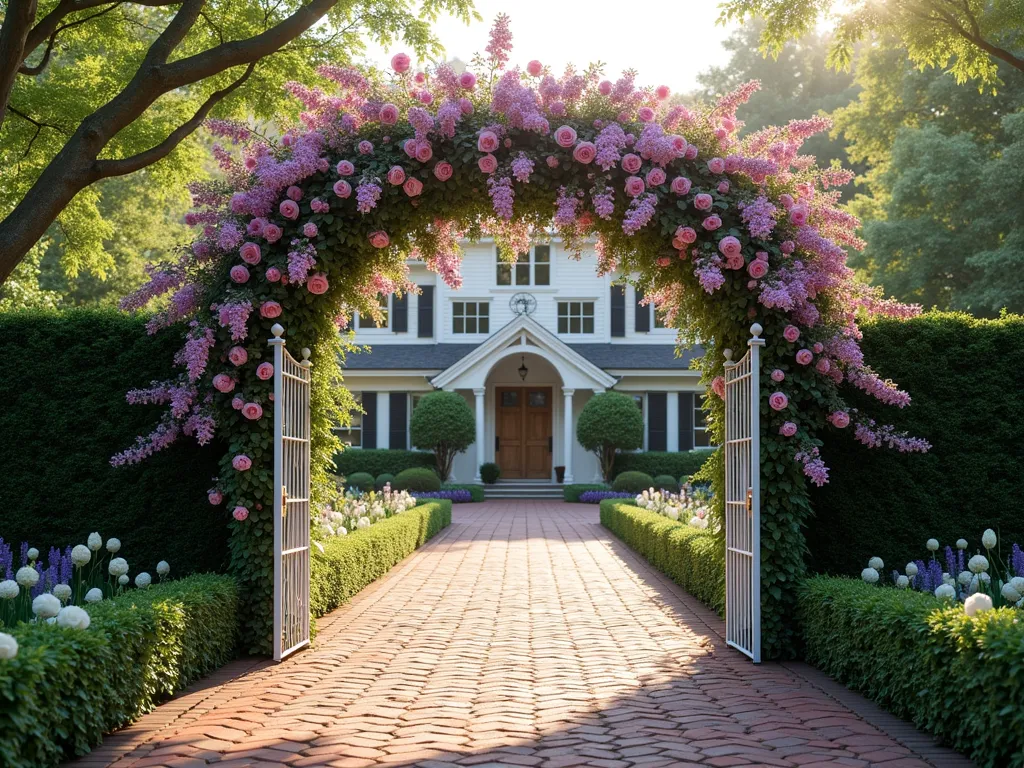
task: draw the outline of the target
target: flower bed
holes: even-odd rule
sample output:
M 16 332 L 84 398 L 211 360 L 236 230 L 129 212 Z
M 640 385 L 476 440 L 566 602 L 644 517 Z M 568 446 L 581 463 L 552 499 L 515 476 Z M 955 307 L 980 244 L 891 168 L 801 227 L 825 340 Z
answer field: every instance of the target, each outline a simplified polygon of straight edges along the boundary
M 486 495 L 484 484 L 466 484 L 444 483 L 440 491 L 455 490 L 464 490 L 469 492 L 472 502 L 484 502 Z M 444 495 L 435 498 L 447 498 Z M 425 495 L 421 493 L 417 495 L 422 497 Z
M 634 494 L 627 492 L 623 492 L 611 490 L 605 490 L 587 490 L 579 493 L 576 500 L 580 503 L 591 504 L 596 504 L 607 499 L 627 499 L 634 498 Z
M 581 495 L 588 491 L 611 491 L 610 486 L 602 483 L 597 483 L 593 484 L 568 484 L 563 486 L 563 501 L 574 503 L 581 501 Z
M 999 608 L 980 612 L 971 618 L 959 605 L 944 607 L 930 595 L 909 590 L 881 589 L 850 578 L 813 577 L 804 581 L 798 597 L 798 615 L 803 634 L 807 660 L 841 682 L 871 698 L 896 715 L 908 719 L 970 757 L 980 766 L 1024 766 L 1024 657 L 1024 624 L 1017 609 Z
M 439 491 L 423 492 L 417 492 L 417 499 L 445 499 L 457 503 L 469 503 L 474 501 L 473 495 L 469 489 L 463 488 L 454 488 L 450 489 L 443 489 Z
M 722 540 L 712 531 L 673 520 L 656 512 L 649 511 L 620 500 L 609 499 L 601 502 L 600 509 L 601 523 L 631 548 L 684 589 L 721 614 L 725 606 L 724 547 Z
M 236 649 L 239 621 L 236 583 L 228 576 L 201 575 L 137 590 L 85 607 L 92 621 L 85 631 L 42 622 L 19 624 L 7 630 L 19 646 L 15 658 L 0 659 L 0 764 L 7 768 L 38 768 L 56 765 L 72 756 L 84 754 L 101 741 L 102 735 L 131 722 L 159 702 L 231 659 Z
M 416 506 L 416 499 L 405 491 L 392 491 L 390 485 L 386 485 L 381 492 L 372 491 L 362 492 L 351 489 L 337 495 L 332 501 L 319 509 L 319 525 L 314 538 L 329 538 L 339 536 L 344 536 L 353 531 L 367 528 L 374 524 L 404 512 Z
M 335 536 L 313 547 L 311 566 L 311 612 L 314 617 L 320 617 L 344 603 L 366 586 L 387 573 L 392 567 L 450 524 L 452 502 L 443 498 L 424 503 L 365 528 L 343 536 Z

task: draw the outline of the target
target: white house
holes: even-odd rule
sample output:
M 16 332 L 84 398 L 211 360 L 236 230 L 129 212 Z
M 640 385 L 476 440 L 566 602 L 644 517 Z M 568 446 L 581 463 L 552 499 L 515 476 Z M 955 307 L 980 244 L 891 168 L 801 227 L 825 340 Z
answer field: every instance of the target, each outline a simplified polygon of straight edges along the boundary
M 464 396 L 476 414 L 477 443 L 454 461 L 453 482 L 478 482 L 480 464 L 493 461 L 500 465 L 503 479 L 554 480 L 557 467 L 564 467 L 565 483 L 600 480 L 596 457 L 581 447 L 575 439 L 575 420 L 592 395 L 612 389 L 633 395 L 645 418 L 645 450 L 686 450 L 708 444 L 701 407 L 703 391 L 698 372 L 690 369 L 691 358 L 702 355 L 700 348 L 676 351 L 675 332 L 662 326 L 651 305 L 641 306 L 638 291 L 611 276 L 597 277 L 595 253 L 585 253 L 580 261 L 570 256 L 558 240 L 536 245 L 513 266 L 500 261 L 494 241 L 464 244 L 463 287 L 454 292 L 419 262 L 410 262 L 411 280 L 420 287 L 420 294 L 389 298 L 386 325 L 378 327 L 371 318 L 354 318 L 355 342 L 372 349 L 346 358 L 344 374 L 347 386 L 358 396 L 365 414 L 354 413 L 352 427 L 341 436 L 354 447 L 410 449 L 409 418 L 420 396 L 435 389 L 453 390 Z

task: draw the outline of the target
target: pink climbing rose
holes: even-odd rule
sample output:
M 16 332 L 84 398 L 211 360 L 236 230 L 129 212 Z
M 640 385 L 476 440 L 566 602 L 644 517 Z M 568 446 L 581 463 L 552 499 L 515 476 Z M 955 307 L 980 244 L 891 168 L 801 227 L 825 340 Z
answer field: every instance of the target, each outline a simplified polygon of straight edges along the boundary
M 780 411 L 784 409 L 788 406 L 788 398 L 783 392 L 773 392 L 769 398 L 769 404 L 771 408 L 777 411 Z
M 448 161 L 441 161 L 435 165 L 433 172 L 435 177 L 440 181 L 444 182 L 450 179 L 453 174 L 453 167 Z
M 811 351 L 807 349 L 800 349 L 796 354 L 795 358 L 797 363 L 801 365 L 809 365 L 813 360 L 813 355 Z
M 396 124 L 399 116 L 399 110 L 397 106 L 390 103 L 386 103 L 381 108 L 379 112 L 379 118 L 381 122 L 386 125 L 392 125 Z
M 487 154 L 478 159 L 478 166 L 483 173 L 492 174 L 497 170 L 498 162 L 495 156 L 491 154 Z
M 690 180 L 685 177 L 679 176 L 672 179 L 671 188 L 672 192 L 680 196 L 687 194 L 690 190 L 692 185 Z
M 835 411 L 830 414 L 829 419 L 833 426 L 840 429 L 846 428 L 850 423 L 850 418 L 848 413 L 843 411 Z
M 385 231 L 377 230 L 369 234 L 369 240 L 372 246 L 379 249 L 387 248 L 390 243 L 389 237 Z
M 273 283 L 278 281 L 282 278 L 281 271 L 276 267 L 269 267 L 266 272 L 266 278 L 268 281 Z
M 281 215 L 290 220 L 295 220 L 299 216 L 300 210 L 298 204 L 294 201 L 290 199 L 286 199 L 280 203 L 279 208 Z
M 655 187 L 664 184 L 667 178 L 665 172 L 660 168 L 653 168 L 646 174 L 646 182 L 648 186 Z
M 260 315 L 267 319 L 274 319 L 280 316 L 283 310 L 281 304 L 273 300 L 269 300 L 262 303 L 260 307 Z
M 691 244 L 695 242 L 697 238 L 697 233 L 692 227 L 686 226 L 680 226 L 675 233 L 675 237 L 687 244 Z
M 342 160 L 337 163 L 336 170 L 339 176 L 351 176 L 355 171 L 354 163 L 348 160 Z
M 530 75 L 535 77 L 540 75 L 543 69 L 541 62 L 537 60 L 531 60 L 527 65 L 527 71 Z
M 249 510 L 245 507 L 240 505 L 235 507 L 232 513 L 235 520 L 241 522 L 246 520 L 249 515 Z
M 230 271 L 230 277 L 232 281 L 238 284 L 242 284 L 248 281 L 250 276 L 249 270 L 244 265 L 234 265 Z
M 410 197 L 415 197 L 420 195 L 423 190 L 423 184 L 418 178 L 410 177 L 405 182 L 403 186 L 404 192 Z
M 589 164 L 595 159 L 597 150 L 593 143 L 584 141 L 576 145 L 573 154 L 573 158 L 578 162 L 584 164 Z
M 274 367 L 272 363 L 268 362 L 264 362 L 257 367 L 256 374 L 259 379 L 264 380 L 268 380 L 272 378 L 274 374 Z
M 301 188 L 295 185 L 292 185 L 287 188 L 286 192 L 286 196 L 293 201 L 297 202 L 302 199 L 303 195 Z
M 326 275 L 321 273 L 317 273 L 308 277 L 306 284 L 310 293 L 317 295 L 322 295 L 328 290 L 329 284 Z
M 739 240 L 733 236 L 726 236 L 718 243 L 718 249 L 722 254 L 728 258 L 733 258 L 741 254 L 742 246 Z
M 786 421 L 780 428 L 779 433 L 786 437 L 791 437 L 795 435 L 798 429 L 795 423 L 790 421 Z
M 401 52 L 394 55 L 391 60 L 391 68 L 397 73 L 401 74 L 405 72 L 410 68 L 411 63 L 411 59 L 405 52 Z
M 223 496 L 221 492 L 216 489 L 211 489 L 208 493 L 208 500 L 210 504 L 216 506 L 220 505 L 223 501 Z
M 574 146 L 577 140 L 577 132 L 570 126 L 564 125 L 555 130 L 555 139 L 559 146 L 566 148 Z
M 461 74 L 459 80 L 460 86 L 465 90 L 470 90 L 474 89 L 477 81 L 476 77 L 473 73 L 466 71 Z
M 212 383 L 215 389 L 222 393 L 227 393 L 232 391 L 235 386 L 234 380 L 228 375 L 224 373 L 219 373 L 213 377 Z
M 258 403 L 252 402 L 246 402 L 241 409 L 241 412 L 244 417 L 250 420 L 257 420 L 261 418 L 263 414 L 263 409 Z
M 340 198 L 349 198 L 352 192 L 352 187 L 348 182 L 340 178 L 333 186 L 334 193 Z
M 232 467 L 238 471 L 248 471 L 252 466 L 252 461 L 247 455 L 239 454 L 232 458 Z
M 493 131 L 485 130 L 480 133 L 477 146 L 479 151 L 486 153 L 491 153 L 498 149 L 499 145 L 499 140 L 497 135 Z
M 749 275 L 756 280 L 762 278 L 767 274 L 769 267 L 767 261 L 760 259 L 755 259 L 748 265 L 747 270 Z
M 722 226 L 722 221 L 720 217 L 714 214 L 704 219 L 702 223 L 702 226 L 705 230 L 712 231 L 716 230 Z
M 711 195 L 706 193 L 700 193 L 695 196 L 694 201 L 694 207 L 698 210 L 705 211 L 710 210 L 713 204 L 713 199 Z
M 631 197 L 637 197 L 645 192 L 645 185 L 643 180 L 636 176 L 631 176 L 627 178 L 625 185 L 625 193 Z
M 629 153 L 622 157 L 621 165 L 624 171 L 633 174 L 637 173 L 640 170 L 642 163 L 641 159 L 637 154 Z
M 240 366 L 246 363 L 248 359 L 247 349 L 238 345 L 231 347 L 228 353 L 228 358 L 230 362 L 236 366 Z
M 721 158 L 715 157 L 710 159 L 707 164 L 710 171 L 715 174 L 722 174 L 725 170 L 725 161 Z
M 387 174 L 387 179 L 390 184 L 397 186 L 402 185 L 406 178 L 405 171 L 401 166 L 395 165 L 390 168 Z
M 717 376 L 712 380 L 711 387 L 712 391 L 721 398 L 724 399 L 726 390 L 725 379 L 721 376 Z
M 799 339 L 800 335 L 800 331 L 795 325 L 787 325 L 783 332 L 783 336 L 788 342 L 793 343 Z
M 770 376 L 772 380 L 777 383 L 782 382 L 785 378 L 785 373 L 780 369 L 775 369 L 771 372 Z
M 302 231 L 304 236 L 308 238 L 312 238 L 316 237 L 318 233 L 318 229 L 316 224 L 312 222 L 308 222 L 304 224 Z
M 261 260 L 261 251 L 259 245 L 253 242 L 245 242 L 239 250 L 239 254 L 243 261 L 251 265 L 257 265 Z

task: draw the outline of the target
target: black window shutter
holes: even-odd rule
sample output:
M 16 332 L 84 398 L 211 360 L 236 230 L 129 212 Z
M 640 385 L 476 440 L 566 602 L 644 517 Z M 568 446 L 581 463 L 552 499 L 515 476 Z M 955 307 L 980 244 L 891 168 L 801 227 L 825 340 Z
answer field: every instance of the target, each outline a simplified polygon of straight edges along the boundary
M 648 396 L 648 451 L 667 451 L 667 392 L 650 392 Z
M 644 297 L 644 291 L 639 287 L 635 289 L 636 296 L 635 319 L 635 332 L 648 332 L 651 330 L 650 325 L 650 314 L 651 310 L 649 305 L 642 305 L 641 303 Z
M 693 393 L 679 393 L 678 398 L 679 402 L 678 406 L 679 414 L 679 450 L 684 451 L 693 449 L 693 435 L 694 397 Z
M 392 297 L 391 320 L 392 332 L 399 333 L 404 333 L 408 331 L 408 293 L 401 296 L 396 295 Z
M 429 338 L 433 337 L 434 304 L 434 286 L 430 285 L 424 285 L 419 287 L 421 291 L 418 301 L 418 309 L 417 313 L 418 321 L 418 337 L 425 338 Z
M 398 393 L 394 392 L 390 394 L 389 415 L 389 449 L 407 450 L 407 410 L 408 396 L 405 392 Z
M 613 285 L 611 288 L 610 306 L 611 310 L 611 337 L 625 337 L 625 288 L 621 285 Z
M 372 449 L 377 447 L 377 392 L 361 392 L 363 413 L 362 421 L 362 447 Z

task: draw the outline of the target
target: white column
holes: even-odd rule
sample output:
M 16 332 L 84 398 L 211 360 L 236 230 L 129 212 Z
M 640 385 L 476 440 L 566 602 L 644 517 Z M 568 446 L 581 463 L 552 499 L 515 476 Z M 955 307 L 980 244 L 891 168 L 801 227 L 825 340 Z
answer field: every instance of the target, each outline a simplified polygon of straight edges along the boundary
M 377 447 L 384 449 L 390 448 L 390 397 L 391 393 L 387 391 L 378 391 L 377 396 Z
M 600 462 L 598 462 L 592 482 L 595 483 L 602 483 L 604 480 L 600 464 Z M 595 388 L 592 390 L 595 396 L 601 394 L 603 394 L 606 390 L 603 388 Z
M 667 406 L 666 412 L 667 428 L 667 441 L 666 450 L 670 452 L 675 452 L 679 451 L 679 392 L 669 391 L 666 396 Z
M 474 388 L 473 392 L 475 396 L 475 406 L 476 454 L 477 458 L 474 478 L 474 482 L 478 483 L 482 482 L 480 467 L 485 461 L 485 388 Z
M 573 401 L 574 389 L 563 387 L 564 402 L 563 415 L 564 435 L 563 439 L 564 453 L 563 459 L 565 468 L 564 479 L 564 484 L 570 484 L 574 482 L 572 465 L 575 440 L 573 428 Z

